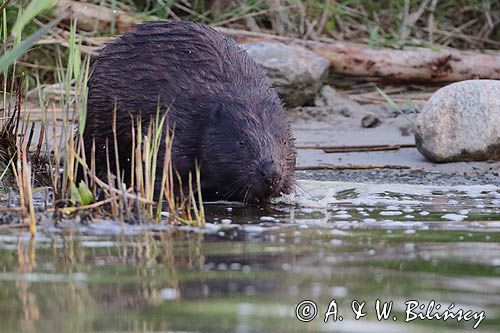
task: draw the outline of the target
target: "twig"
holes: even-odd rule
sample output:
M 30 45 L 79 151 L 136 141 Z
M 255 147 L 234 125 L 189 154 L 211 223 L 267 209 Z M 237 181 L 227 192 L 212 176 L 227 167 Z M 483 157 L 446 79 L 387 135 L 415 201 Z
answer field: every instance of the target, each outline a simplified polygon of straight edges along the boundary
M 175 3 L 174 6 L 181 10 L 182 10 L 187 13 L 204 21 L 205 22 L 209 22 L 209 19 L 205 16 L 201 14 L 200 14 L 193 10 L 185 6 L 178 3 Z
M 489 44 L 497 46 L 500 46 L 500 42 L 490 39 L 473 36 L 467 35 L 462 33 L 452 32 L 447 31 L 439 29 L 434 29 L 434 33 L 446 36 L 452 38 L 456 38 L 464 40 L 469 43 L 472 41 L 480 42 Z M 430 30 L 427 28 L 423 28 L 423 30 L 428 31 Z
M 17 228 L 23 228 L 28 226 L 24 223 L 20 223 L 18 224 L 4 224 L 0 225 L 0 229 Z
M 43 39 L 42 39 L 37 42 L 36 45 L 57 44 L 67 48 L 69 47 L 69 43 L 66 40 L 57 38 L 52 38 L 48 37 Z M 80 48 L 81 52 L 90 56 L 95 57 L 98 55 L 97 48 L 88 46 L 80 45 Z
M 156 202 L 149 200 L 148 200 L 137 195 L 132 194 L 124 191 L 119 190 L 107 184 L 106 183 L 95 176 L 92 177 L 98 186 L 111 192 L 114 192 L 115 194 L 124 196 L 126 198 L 136 200 L 143 203 L 152 205 L 156 204 Z
M 428 20 L 428 27 L 429 37 L 429 41 L 432 45 L 434 42 L 434 33 L 435 25 L 434 21 L 435 17 L 435 12 L 438 0 L 432 0 L 432 2 L 429 10 L 430 12 Z
M 393 145 L 370 145 L 348 146 L 297 146 L 296 149 L 309 150 L 314 150 L 319 149 L 325 151 L 325 153 L 334 153 L 355 152 L 378 151 L 393 150 L 397 150 L 403 148 L 414 148 L 417 146 L 414 144 L 395 144 Z
M 467 22 L 466 22 L 458 27 L 454 28 L 451 32 L 450 30 L 450 35 L 448 35 L 448 38 L 444 38 L 441 44 L 445 45 L 445 46 L 450 44 L 451 40 L 454 36 L 455 34 L 459 34 L 464 30 L 470 26 L 474 25 L 478 20 L 479 19 L 475 18 L 471 20 Z M 473 44 L 470 39 L 466 34 L 467 38 L 466 41 L 471 44 Z
M 93 203 L 94 204 L 85 205 L 76 207 L 72 207 L 60 208 L 59 209 L 68 214 L 71 213 L 78 211 L 97 208 L 108 203 L 112 202 L 112 201 L 121 198 L 119 197 L 121 196 L 118 195 L 111 197 L 101 201 Z M 55 208 L 51 208 L 47 209 L 47 212 L 50 212 L 55 211 Z
M 322 34 L 325 27 L 330 16 L 330 10 L 331 0 L 326 0 L 324 6 L 322 14 L 319 21 L 317 30 L 317 34 L 320 35 Z
M 39 158 L 41 150 L 43 143 L 45 132 L 45 128 L 46 124 L 44 121 L 41 125 L 41 127 L 39 133 L 39 138 L 35 153 L 33 156 L 32 160 L 35 165 L 39 164 L 38 163 Z
M 333 153 L 354 152 L 364 152 L 379 151 L 383 151 L 398 150 L 402 148 L 414 148 L 417 146 L 414 144 L 404 144 L 400 145 L 391 145 L 367 146 L 339 147 L 335 147 L 327 148 L 323 149 L 325 153 Z
M 319 165 L 315 166 L 296 166 L 294 170 L 301 171 L 305 171 L 328 170 L 362 170 L 383 169 L 391 169 L 400 170 L 411 169 L 411 166 L 393 165 L 344 165 L 340 166 L 332 165 Z
M 0 7 L 0 12 L 3 11 L 4 7 L 5 9 L 6 7 L 11 1 L 12 0 L 5 0 L 1 6 Z
M 17 212 L 22 211 L 22 208 L 20 207 L 0 207 L 0 212 L 4 213 L 5 212 Z M 23 225 L 25 225 L 24 223 Z
M 402 15 L 402 22 L 400 30 L 400 40 L 404 40 L 408 37 L 409 33 L 409 13 L 410 1 L 408 0 L 404 0 L 404 3 Z
M 401 38 L 402 40 L 406 40 L 409 36 L 411 32 L 411 28 L 415 26 L 416 22 L 418 21 L 425 11 L 426 8 L 430 0 L 424 0 L 420 5 L 418 10 L 416 12 L 409 14 L 410 13 L 406 11 L 408 10 L 409 12 L 409 7 L 410 1 L 406 1 L 405 4 L 404 22 L 401 28 Z

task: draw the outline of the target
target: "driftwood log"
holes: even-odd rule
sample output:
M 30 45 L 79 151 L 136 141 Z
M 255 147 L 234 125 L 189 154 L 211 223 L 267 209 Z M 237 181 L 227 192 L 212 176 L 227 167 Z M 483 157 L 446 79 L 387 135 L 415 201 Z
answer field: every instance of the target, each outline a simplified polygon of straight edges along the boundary
M 217 28 L 223 33 L 231 37 L 239 44 L 260 41 L 279 43 L 306 48 L 328 59 L 331 64 L 331 71 L 343 75 L 367 77 L 381 77 L 392 80 L 430 82 L 451 82 L 469 79 L 500 79 L 500 53 L 487 54 L 475 53 L 446 49 L 438 51 L 422 48 L 414 48 L 406 50 L 398 50 L 386 48 L 371 48 L 365 45 L 335 41 L 325 42 L 305 40 L 262 33 L 222 28 Z M 108 32 L 112 21 L 116 26 L 116 31 L 122 33 L 132 28 L 140 21 L 121 11 L 115 12 L 104 7 L 85 3 L 67 0 L 59 0 L 56 15 L 65 11 L 77 16 L 79 28 L 85 30 L 99 29 Z M 96 39 L 88 38 L 88 44 L 95 46 L 89 48 L 89 53 L 94 55 L 99 47 L 95 45 L 110 39 Z
M 68 0 L 58 0 L 54 13 L 55 16 L 63 15 L 69 13 L 65 23 L 70 23 L 72 19 L 77 18 L 78 28 L 85 31 L 96 31 L 102 33 L 109 33 L 114 30 L 115 33 L 120 34 L 124 33 L 131 29 L 136 25 L 140 23 L 138 19 L 121 10 L 114 10 L 101 6 L 85 2 L 81 2 Z
M 444 50 L 440 52 L 422 48 L 407 50 L 399 50 L 384 48 L 371 48 L 365 45 L 341 42 L 336 41 L 331 43 L 319 42 L 246 31 L 218 28 L 222 32 L 231 37 L 240 44 L 256 41 L 283 43 L 288 45 L 304 47 L 330 60 L 332 71 L 338 74 L 369 77 L 382 77 L 395 80 L 439 82 L 450 82 L 476 78 L 485 79 L 500 79 L 500 53 L 495 55 L 463 52 L 455 50 Z

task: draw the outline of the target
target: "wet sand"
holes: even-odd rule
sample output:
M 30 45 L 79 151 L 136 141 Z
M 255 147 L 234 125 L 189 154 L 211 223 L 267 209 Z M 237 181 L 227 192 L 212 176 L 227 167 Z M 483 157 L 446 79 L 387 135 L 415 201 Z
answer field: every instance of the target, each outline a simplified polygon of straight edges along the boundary
M 330 170 L 298 171 L 298 179 L 331 180 L 376 183 L 402 183 L 439 185 L 500 184 L 500 162 L 480 162 L 434 163 L 429 161 L 414 148 L 405 148 L 383 151 L 326 153 L 321 147 L 341 146 L 387 145 L 410 145 L 415 143 L 410 124 L 408 120 L 401 116 L 394 117 L 388 116 L 381 111 L 378 115 L 383 123 L 379 126 L 374 128 L 363 128 L 360 123 L 364 113 L 361 111 L 348 118 L 340 114 L 333 114 L 327 119 L 321 121 L 296 117 L 292 126 L 298 147 L 297 166 L 301 168 L 351 168 L 375 166 L 384 166 L 388 169 L 356 170 Z M 414 120 L 417 116 L 411 114 L 406 116 Z

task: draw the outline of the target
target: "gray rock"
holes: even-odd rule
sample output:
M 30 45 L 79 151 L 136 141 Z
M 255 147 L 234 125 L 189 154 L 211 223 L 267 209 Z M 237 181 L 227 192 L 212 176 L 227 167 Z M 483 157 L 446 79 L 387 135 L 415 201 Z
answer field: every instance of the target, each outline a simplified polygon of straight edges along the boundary
M 402 136 L 405 137 L 409 136 L 413 134 L 414 134 L 414 130 L 413 126 L 409 125 L 405 125 L 407 126 L 400 126 L 399 129 Z
M 363 128 L 373 128 L 378 126 L 381 124 L 381 120 L 375 115 L 371 113 L 369 113 L 363 117 L 361 123 Z
M 254 42 L 241 45 L 254 60 L 266 70 L 274 86 L 284 101 L 287 107 L 294 107 L 304 105 L 313 101 L 324 80 L 328 75 L 329 61 L 315 53 L 302 48 L 266 42 Z
M 353 113 L 353 112 L 350 108 L 346 107 L 344 107 L 340 109 L 340 113 L 344 116 L 347 117 L 351 117 Z
M 452 84 L 440 89 L 431 97 L 422 110 L 417 120 L 417 125 L 415 137 L 418 150 L 429 159 L 436 162 L 500 160 L 500 80 L 469 80 Z

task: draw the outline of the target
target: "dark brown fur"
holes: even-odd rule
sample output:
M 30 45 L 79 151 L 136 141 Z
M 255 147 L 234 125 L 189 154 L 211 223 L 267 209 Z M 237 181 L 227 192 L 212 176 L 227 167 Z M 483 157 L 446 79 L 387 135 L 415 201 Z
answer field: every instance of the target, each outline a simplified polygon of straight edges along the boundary
M 116 111 L 120 167 L 125 173 L 125 181 L 129 180 L 132 143 L 130 115 L 141 116 L 145 128 L 151 117 L 155 117 L 159 105 L 161 114 L 168 109 L 167 118 L 169 125 L 175 129 L 172 153 L 174 167 L 185 180 L 197 162 L 201 165 L 202 191 L 205 200 L 235 200 L 247 202 L 261 202 L 291 191 L 294 181 L 295 149 L 287 116 L 279 99 L 264 72 L 247 54 L 232 41 L 210 27 L 188 22 L 160 22 L 141 25 L 106 46 L 94 63 L 88 86 L 88 109 L 84 139 L 88 158 L 92 141 L 95 140 L 97 175 L 105 179 L 107 166 L 106 142 L 113 153 L 112 116 L 116 104 Z M 158 166 L 162 167 L 164 148 L 158 159 Z M 110 156 L 111 170 L 114 170 L 114 157 Z

